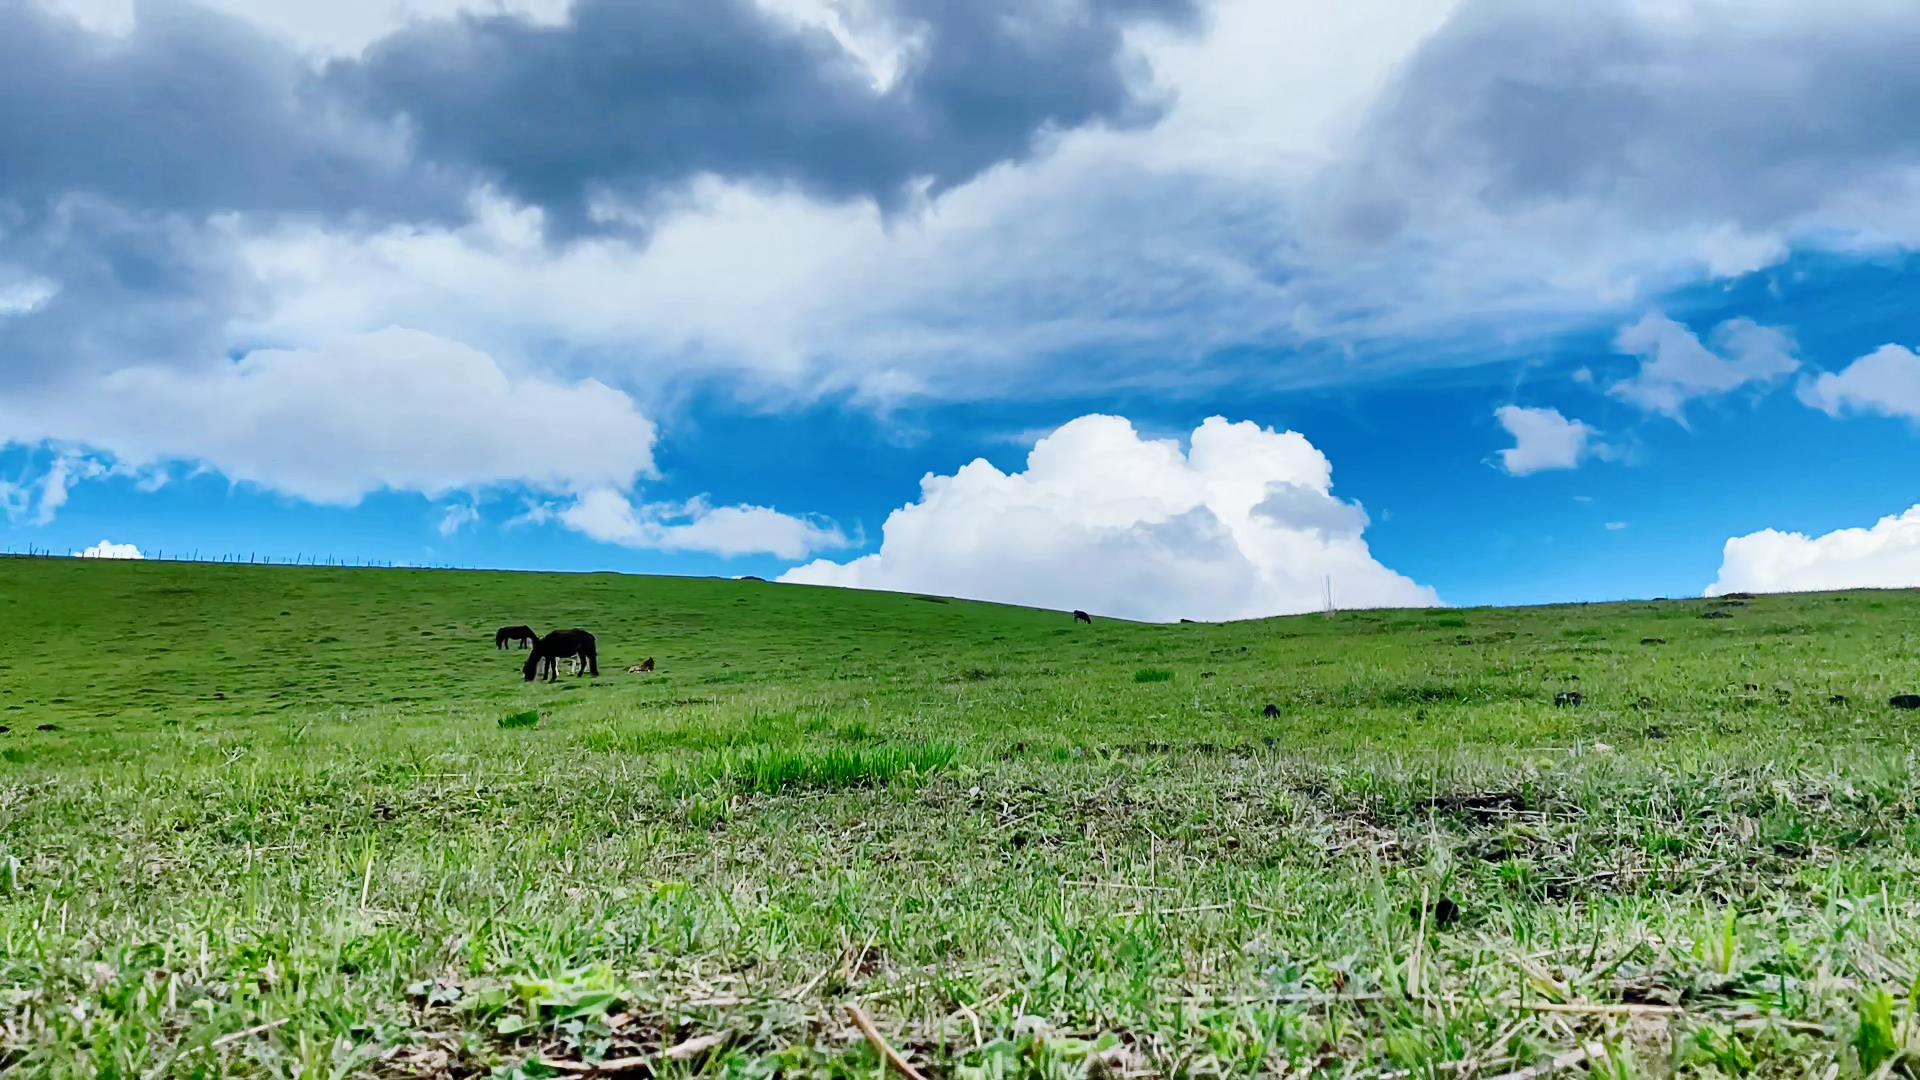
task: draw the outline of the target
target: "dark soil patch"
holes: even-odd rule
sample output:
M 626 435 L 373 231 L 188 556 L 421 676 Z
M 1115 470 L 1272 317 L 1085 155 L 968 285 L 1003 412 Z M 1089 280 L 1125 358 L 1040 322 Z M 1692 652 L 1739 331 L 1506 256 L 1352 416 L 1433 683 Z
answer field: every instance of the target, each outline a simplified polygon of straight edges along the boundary
M 1452 793 L 1427 799 L 1421 805 L 1428 810 L 1468 817 L 1482 824 L 1503 819 L 1513 814 L 1526 813 L 1532 809 L 1532 804 L 1522 791 L 1512 790 Z

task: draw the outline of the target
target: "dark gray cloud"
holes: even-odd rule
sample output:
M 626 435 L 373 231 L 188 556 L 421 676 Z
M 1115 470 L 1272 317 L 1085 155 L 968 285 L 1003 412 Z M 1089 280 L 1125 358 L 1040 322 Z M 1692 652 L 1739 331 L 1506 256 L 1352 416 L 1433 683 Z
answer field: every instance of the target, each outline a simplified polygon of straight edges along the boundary
M 185 3 L 143 2 L 127 34 L 98 34 L 32 0 L 0 0 L 0 289 L 38 281 L 55 290 L 35 311 L 0 313 L 0 371 L 15 388 L 132 363 L 211 361 L 254 286 L 231 251 L 234 233 L 291 217 L 323 220 L 333 229 L 458 220 L 481 181 L 546 208 L 565 231 L 585 226 L 588 201 L 601 190 L 642 205 L 701 173 L 789 181 L 827 197 L 893 199 L 916 177 L 950 185 L 1027 151 L 1041 131 L 1096 122 L 1139 123 L 1157 114 L 1124 50 L 1122 30 L 1139 19 L 1189 23 L 1200 0 L 896 1 L 886 13 L 918 42 L 898 81 L 881 94 L 865 69 L 823 30 L 793 25 L 746 0 L 580 0 L 565 25 L 540 25 L 514 17 L 464 17 L 416 24 L 323 71 L 244 20 Z
M 239 19 L 184 5 L 146 3 L 126 35 L 96 34 L 30 0 L 0 0 L 0 286 L 32 280 L 53 290 L 33 311 L 0 316 L 0 373 L 13 393 L 130 364 L 217 361 L 225 348 L 224 325 L 246 298 L 249 284 L 216 217 L 306 215 L 344 224 L 451 218 L 462 210 L 463 187 L 409 158 L 397 128 L 329 103 L 302 59 Z
M 249 287 L 218 234 L 180 216 L 133 211 L 93 196 L 74 195 L 31 224 L 16 218 L 12 229 L 0 224 L 0 281 L 36 281 L 51 288 L 52 294 L 30 311 L 0 316 L 0 378 L 9 392 L 21 394 L 63 379 L 84 377 L 131 364 L 167 363 L 188 358 L 211 362 L 223 354 L 223 326 Z
M 133 29 L 124 36 L 97 34 L 41 8 L 34 0 L 0 0 L 0 202 L 24 217 L 42 217 L 61 200 L 80 194 L 140 211 L 200 215 L 219 212 L 324 214 L 333 217 L 419 217 L 459 204 L 460 192 L 408 157 L 401 139 L 377 118 L 357 116 L 326 99 L 299 57 L 238 19 L 183 5 L 145 4 Z
M 512 193 L 578 225 L 600 191 L 632 203 L 701 173 L 792 182 L 819 196 L 896 201 L 910 182 L 929 179 L 936 189 L 958 183 L 999 162 L 1024 156 L 1040 133 L 1094 123 L 1133 124 L 1154 119 L 1159 109 L 1123 46 L 1122 30 L 1141 19 L 1186 24 L 1198 18 L 1198 0 L 967 0 L 896 0 L 891 21 L 917 41 L 896 81 L 879 92 L 866 69 L 821 28 L 794 25 L 764 12 L 751 0 L 578 0 L 566 25 L 540 25 L 515 16 L 469 16 L 417 25 L 376 43 L 361 59 L 334 64 L 328 79 L 372 114 L 405 116 L 429 159 L 471 167 Z
M 1523 211 L 1547 203 L 1594 200 L 1648 225 L 1706 221 L 1763 229 L 1787 222 L 1880 172 L 1910 167 L 1920 155 L 1920 22 L 1910 4 L 1869 2 L 1830 5 L 1766 3 L 1657 12 L 1640 5 L 1535 5 L 1473 0 L 1417 52 L 1372 119 L 1357 168 L 1371 176 L 1352 209 L 1361 232 L 1396 229 L 1405 205 L 1463 194 L 1498 212 Z

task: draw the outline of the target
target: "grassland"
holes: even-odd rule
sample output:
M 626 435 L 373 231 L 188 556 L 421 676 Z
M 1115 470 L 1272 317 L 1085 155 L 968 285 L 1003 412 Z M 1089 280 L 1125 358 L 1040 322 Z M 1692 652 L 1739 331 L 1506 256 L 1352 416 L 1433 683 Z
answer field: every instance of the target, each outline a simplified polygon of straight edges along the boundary
M 1877 593 L 1513 610 L 1354 613 L 1223 626 L 1074 625 L 1064 614 L 746 582 L 0 560 L 0 833 L 0 1070 L 31 1077 L 584 1075 L 609 1062 L 635 1075 L 875 1076 L 881 1059 L 848 1018 L 851 1003 L 930 1077 L 1302 1074 L 1410 1077 L 1507 1074 L 1912 1075 L 1920 1065 L 1920 797 L 1915 714 L 1887 707 L 1892 694 L 1920 690 L 1920 595 Z M 603 677 L 527 686 L 491 631 L 519 621 L 595 630 Z M 657 675 L 623 673 L 652 655 Z

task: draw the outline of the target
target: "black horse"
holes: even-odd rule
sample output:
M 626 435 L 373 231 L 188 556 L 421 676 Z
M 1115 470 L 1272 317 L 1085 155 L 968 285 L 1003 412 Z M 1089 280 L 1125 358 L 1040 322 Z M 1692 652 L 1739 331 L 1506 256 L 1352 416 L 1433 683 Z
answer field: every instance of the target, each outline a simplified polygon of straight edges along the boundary
M 517 642 L 521 648 L 529 648 L 539 637 L 531 627 L 520 625 L 502 627 L 496 631 L 495 641 L 497 649 L 507 649 L 510 643 Z
M 599 677 L 595 637 L 584 629 L 557 630 L 535 641 L 530 655 L 523 668 L 524 681 L 535 681 L 543 666 L 547 681 L 558 681 L 558 660 L 565 658 L 578 658 L 592 676 Z
M 1087 612 L 1080 610 L 1076 610 L 1072 612 L 1073 621 L 1091 624 L 1092 622 L 1091 616 Z

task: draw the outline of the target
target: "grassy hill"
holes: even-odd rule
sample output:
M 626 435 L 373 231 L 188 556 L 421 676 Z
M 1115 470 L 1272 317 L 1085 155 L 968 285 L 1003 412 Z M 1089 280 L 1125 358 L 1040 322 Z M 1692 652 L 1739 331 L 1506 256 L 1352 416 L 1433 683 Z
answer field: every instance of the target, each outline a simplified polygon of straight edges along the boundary
M 1920 1064 L 1913 994 L 1920 976 L 1920 714 L 1889 708 L 1890 695 L 1920 691 L 1920 594 L 1872 593 L 1506 610 L 1347 613 L 1221 626 L 1075 625 L 1063 614 L 928 598 L 713 580 L 0 560 L 0 833 L 0 1068 L 36 1076 L 573 1076 L 606 1060 L 664 1074 L 873 1076 L 879 1059 L 845 1011 L 859 1005 L 893 1046 L 932 1075 L 993 1077 L 1274 1072 L 1489 1076 L 1541 1062 L 1611 1074 L 1865 1074 Z M 602 677 L 529 685 L 491 631 L 513 622 L 597 633 Z

